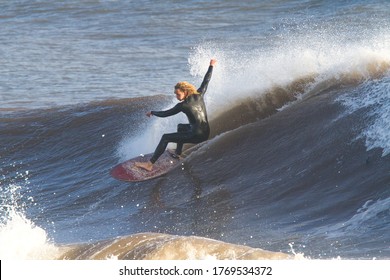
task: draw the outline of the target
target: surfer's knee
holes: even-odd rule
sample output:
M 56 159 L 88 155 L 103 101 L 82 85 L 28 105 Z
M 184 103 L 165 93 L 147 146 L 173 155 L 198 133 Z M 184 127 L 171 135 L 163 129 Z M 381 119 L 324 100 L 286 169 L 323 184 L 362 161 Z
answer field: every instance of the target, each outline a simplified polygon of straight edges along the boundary
M 165 144 L 166 143 L 167 145 L 170 141 L 170 139 L 168 138 L 170 138 L 168 134 L 163 134 L 160 141 Z
M 177 127 L 177 131 L 179 132 L 183 131 L 183 124 L 178 124 Z

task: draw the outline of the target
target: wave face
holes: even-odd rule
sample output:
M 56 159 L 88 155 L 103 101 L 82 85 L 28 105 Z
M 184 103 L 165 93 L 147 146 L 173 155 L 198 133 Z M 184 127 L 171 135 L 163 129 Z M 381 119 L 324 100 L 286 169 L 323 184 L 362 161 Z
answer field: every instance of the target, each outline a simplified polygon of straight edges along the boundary
M 336 9 L 321 1 L 292 5 L 290 1 L 279 1 L 279 6 L 251 3 L 254 14 L 232 3 L 190 3 L 195 14 L 182 24 L 188 28 L 196 24 L 202 34 L 184 36 L 189 32 L 180 28 L 168 42 L 163 41 L 177 27 L 166 15 L 173 7 L 159 4 L 160 12 L 134 4 L 126 9 L 122 1 L 95 3 L 89 10 L 78 0 L 65 9 L 60 4 L 30 3 L 31 17 L 22 4 L 7 4 L 0 17 L 4 27 L 0 36 L 8 38 L 4 47 L 5 55 L 1 61 L 7 71 L 1 83 L 0 132 L 0 259 L 273 259 L 296 258 L 296 253 L 315 259 L 349 258 L 356 259 L 388 259 L 390 255 L 390 67 L 390 40 L 387 3 L 372 2 L 337 3 Z M 110 177 L 109 170 L 120 162 L 137 155 L 152 152 L 163 133 L 175 130 L 178 123 L 187 121 L 182 115 L 164 119 L 144 117 L 147 111 L 168 108 L 175 104 L 172 93 L 155 95 L 155 85 L 161 85 L 160 90 L 170 92 L 175 81 L 185 76 L 195 84 L 200 83 L 211 56 L 219 60 L 206 96 L 206 100 L 212 132 L 208 141 L 194 148 L 181 165 L 163 177 L 141 183 L 124 183 Z M 40 40 L 30 38 L 29 25 L 43 25 Z M 204 21 L 210 11 L 221 11 L 221 21 Z M 59 33 L 57 19 L 73 19 Z M 188 65 L 181 65 L 171 74 L 178 57 L 188 61 Z M 129 33 L 140 22 L 147 22 L 148 28 Z M 21 48 L 29 37 L 32 43 L 29 51 Z M 109 27 L 103 35 L 97 18 Z M 229 23 L 234 14 L 242 25 Z M 15 31 L 14 15 L 21 18 Z M 130 76 L 134 82 L 131 86 L 124 85 Z M 35 64 L 30 64 L 22 57 L 30 57 Z M 69 44 L 69 38 L 76 38 L 77 44 Z M 178 3 L 174 8 L 177 13 L 183 7 Z M 130 68 L 125 59 L 133 59 Z M 179 51 L 171 50 L 175 42 Z

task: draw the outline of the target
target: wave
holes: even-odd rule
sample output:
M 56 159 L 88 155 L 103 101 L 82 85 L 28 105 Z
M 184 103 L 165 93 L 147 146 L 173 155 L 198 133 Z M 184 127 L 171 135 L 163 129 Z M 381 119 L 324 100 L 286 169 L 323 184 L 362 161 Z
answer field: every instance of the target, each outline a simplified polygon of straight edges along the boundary
M 222 85 L 216 85 L 207 96 L 207 101 L 210 108 L 211 137 L 218 135 L 245 125 L 268 117 L 282 110 L 293 102 L 301 99 L 306 96 L 314 96 L 332 90 L 341 89 L 344 87 L 353 87 L 372 79 L 380 79 L 386 76 L 390 68 L 390 58 L 379 57 L 374 56 L 372 60 L 368 60 L 357 68 L 346 69 L 346 72 L 337 72 L 330 74 L 321 73 L 309 74 L 305 76 L 299 76 L 290 83 L 283 82 L 264 89 L 240 89 L 233 93 L 228 88 L 218 89 Z M 162 134 L 168 131 L 175 131 L 177 123 L 187 121 L 183 118 L 179 116 L 168 119 L 165 119 L 152 122 L 137 136 L 132 135 L 124 137 L 118 150 L 118 154 L 122 160 L 139 155 L 133 151 L 144 151 L 141 153 L 148 153 L 153 151 L 159 140 Z M 174 105 L 165 102 L 165 105 L 159 107 L 167 108 Z M 223 79 L 226 80 L 231 80 L 230 76 Z M 144 109 L 153 108 L 153 104 Z M 237 83 L 243 83 L 240 79 Z
M 193 236 L 177 236 L 165 234 L 153 233 L 141 233 L 133 235 L 121 237 L 110 240 L 97 242 L 92 244 L 76 245 L 68 249 L 59 259 L 93 259 L 97 260 L 112 259 L 149 260 L 202 260 L 206 259 L 229 260 L 271 260 L 294 259 L 295 255 L 269 251 L 251 247 L 231 244 L 215 240 Z M 302 255 L 297 255 L 297 258 L 302 258 Z
M 63 260 L 105 260 L 109 259 L 130 260 L 202 260 L 206 259 L 229 260 L 258 260 L 265 259 L 270 260 L 293 259 L 300 259 L 304 257 L 301 253 L 296 255 L 270 251 L 239 245 L 231 244 L 211 239 L 193 236 L 178 236 L 165 234 L 151 233 L 142 233 L 91 243 L 72 245 L 73 244 L 61 245 L 56 245 L 49 239 L 45 230 L 35 225 L 25 217 L 19 213 L 12 216 L 8 222 L 0 227 L 0 255 L 1 259 L 15 260 L 50 260 L 54 259 Z
M 35 224 L 25 217 L 24 213 L 9 211 L 6 223 L 0 225 L 0 258 L 10 260 L 48 260 L 52 259 L 69 260 L 93 260 L 118 259 L 123 260 L 127 259 L 138 260 L 199 260 L 204 259 L 233 260 L 286 259 L 303 258 L 301 254 L 295 255 L 269 251 L 251 247 L 232 244 L 210 239 L 193 236 L 177 236 L 165 234 L 149 233 L 143 233 L 120 237 L 109 240 L 100 241 L 92 243 L 73 245 L 57 245 L 52 242 L 44 229 L 35 225 Z
M 247 260 L 270 259 L 289 259 L 304 258 L 301 254 L 289 254 L 248 247 L 195 236 L 182 236 L 154 233 L 142 233 L 105 240 L 92 243 L 59 245 L 52 242 L 44 229 L 36 225 L 26 217 L 24 206 L 20 205 L 21 187 L 13 185 L 8 188 L 2 189 L 0 210 L 2 220 L 0 224 L 0 258 L 11 260 L 41 259 L 80 260 L 118 259 L 149 260 L 187 260 L 214 259 Z
M 381 79 L 368 81 L 367 82 L 352 90 L 352 94 L 345 96 L 340 96 L 337 100 L 343 104 L 347 109 L 349 114 L 365 110 L 366 114 L 367 125 L 358 137 L 365 140 L 366 145 L 369 150 L 376 148 L 383 148 L 383 156 L 390 154 L 390 134 L 387 132 L 390 131 L 390 81 L 389 76 Z
M 320 33 L 312 31 L 307 33 L 294 36 L 289 35 L 277 42 L 249 50 L 236 49 L 228 44 L 219 42 L 208 42 L 202 43 L 193 48 L 188 60 L 194 84 L 200 84 L 210 57 L 218 57 L 219 63 L 215 69 L 206 96 L 206 101 L 211 123 L 211 137 L 219 134 L 262 119 L 268 117 L 305 96 L 312 96 L 326 91 L 358 86 L 368 80 L 380 79 L 388 75 L 390 67 L 389 42 L 386 30 L 376 30 L 359 41 L 350 41 L 337 32 L 335 27 L 330 27 Z M 167 131 L 175 131 L 177 123 L 187 121 L 183 118 L 177 117 L 151 122 L 141 134 L 134 137 L 125 137 L 119 147 L 118 154 L 122 160 L 138 155 L 131 151 L 143 149 L 145 153 L 152 152 L 157 144 L 161 135 Z M 157 107 L 162 109 L 173 106 L 174 101 Z
M 38 226 L 23 214 L 16 212 L 4 219 L 1 229 L 0 240 L 8 245 L 1 246 L 3 258 L 103 259 L 107 258 L 176 259 L 230 259 L 291 258 L 278 252 L 291 242 L 291 236 L 295 236 L 296 250 L 312 258 L 345 257 L 369 257 L 353 250 L 348 253 L 349 240 L 359 241 L 359 248 L 369 247 L 370 256 L 386 256 L 387 251 L 373 245 L 387 243 L 386 237 L 367 238 L 375 233 L 388 231 L 388 226 L 382 222 L 389 216 L 382 206 L 388 203 L 389 158 L 381 148 L 368 149 L 360 136 L 367 126 L 367 109 L 345 110 L 345 104 L 338 98 L 361 93 L 384 79 L 364 82 L 357 86 L 337 86 L 303 96 L 293 103 L 262 118 L 260 112 L 255 121 L 246 116 L 233 126 L 222 128 L 220 134 L 201 146 L 187 158 L 182 169 L 173 170 L 168 178 L 135 186 L 122 186 L 108 177 L 108 170 L 117 163 L 116 149 L 124 134 L 136 135 L 147 123 L 137 123 L 151 102 L 169 104 L 169 99 L 158 97 L 145 100 L 120 100 L 91 104 L 85 107 L 65 108 L 55 111 L 38 111 L 9 119 L 0 126 L 10 143 L 1 152 L 2 161 L 12 163 L 2 166 L 2 185 L 8 187 L 28 181 L 32 187 L 26 188 L 38 205 L 48 200 L 44 210 L 34 215 L 49 220 L 64 216 L 77 217 L 77 221 L 56 221 L 56 230 L 63 232 L 74 223 L 88 231 L 85 235 L 88 239 L 100 239 L 89 232 L 103 217 L 96 220 L 91 215 L 106 215 L 121 205 L 128 208 L 131 224 L 146 227 L 147 233 L 130 235 L 127 230 L 117 238 L 75 245 L 68 241 L 62 246 L 52 243 L 42 225 Z M 202 222 L 190 234 L 184 225 L 191 222 L 192 216 L 199 216 Z M 164 224 L 163 230 L 177 234 L 148 233 L 155 225 Z M 143 212 L 133 208 L 135 204 L 151 204 L 151 209 Z M 170 207 L 159 210 L 160 200 L 169 201 Z M 236 118 L 228 114 L 219 122 L 231 122 Z M 252 243 L 242 238 L 249 235 L 256 237 Z M 259 108 L 276 108 L 264 103 Z M 300 88 L 307 88 L 309 83 L 301 82 Z M 261 247 L 271 252 L 265 252 L 254 247 Z M 366 231 L 358 229 L 370 225 Z M 211 121 L 215 124 L 220 120 L 216 118 Z M 157 201 L 149 202 L 151 196 Z M 336 248 L 328 244 L 338 244 Z M 295 96 L 286 90 L 287 95 Z M 19 252 L 23 255 L 12 255 Z
M 290 103 L 307 95 L 312 96 L 330 90 L 356 86 L 370 79 L 381 79 L 388 74 L 390 67 L 389 46 L 387 41 L 378 37 L 363 45 L 359 43 L 343 45 L 328 38 L 320 38 L 316 35 L 312 39 L 316 43 L 312 47 L 309 42 L 307 47 L 300 42 L 291 43 L 273 50 L 258 50 L 246 53 L 239 50 L 225 50 L 215 45 L 208 43 L 195 48 L 189 59 L 192 74 L 196 77 L 201 77 L 203 67 L 207 62 L 207 57 L 220 57 L 220 63 L 217 67 L 210 85 L 210 92 L 206 97 L 212 120 L 216 119 L 217 126 L 227 122 L 231 126 L 224 129 L 216 129 L 215 134 L 270 116 Z M 232 115 L 235 119 L 227 117 Z

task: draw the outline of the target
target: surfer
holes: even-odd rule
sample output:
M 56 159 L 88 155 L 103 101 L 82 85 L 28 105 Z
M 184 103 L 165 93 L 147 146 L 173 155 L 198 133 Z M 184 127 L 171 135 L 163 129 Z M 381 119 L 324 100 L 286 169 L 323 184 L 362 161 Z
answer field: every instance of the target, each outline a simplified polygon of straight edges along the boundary
M 170 143 L 178 143 L 175 152 L 175 156 L 180 156 L 182 151 L 183 145 L 187 143 L 197 144 L 205 141 L 209 138 L 210 131 L 204 99 L 204 94 L 205 94 L 212 75 L 213 67 L 217 64 L 217 59 L 211 59 L 208 70 L 201 85 L 198 89 L 193 85 L 187 82 L 180 82 L 175 85 L 174 90 L 177 99 L 182 102 L 177 104 L 172 108 L 165 111 L 151 111 L 146 114 L 149 117 L 153 116 L 162 117 L 168 117 L 183 112 L 187 117 L 189 121 L 189 124 L 179 124 L 175 133 L 164 134 L 161 139 L 150 161 L 146 162 L 136 162 L 135 165 L 148 171 L 153 171 L 153 165 L 164 152 L 169 142 Z

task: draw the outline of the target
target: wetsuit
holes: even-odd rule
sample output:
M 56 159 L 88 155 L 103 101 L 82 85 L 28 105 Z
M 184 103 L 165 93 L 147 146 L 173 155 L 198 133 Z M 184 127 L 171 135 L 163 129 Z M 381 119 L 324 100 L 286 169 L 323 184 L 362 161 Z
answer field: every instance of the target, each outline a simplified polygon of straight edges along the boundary
M 191 143 L 196 144 L 207 140 L 210 133 L 210 129 L 207 116 L 206 107 L 204 101 L 204 94 L 205 94 L 212 75 L 213 66 L 209 66 L 208 70 L 199 89 L 196 91 L 200 94 L 193 94 L 189 96 L 183 101 L 179 103 L 169 110 L 163 111 L 151 111 L 152 115 L 159 117 L 168 117 L 183 112 L 187 117 L 189 121 L 189 124 L 179 124 L 177 133 L 164 134 L 161 139 L 150 161 L 154 164 L 159 157 L 163 154 L 169 142 L 170 143 L 177 143 L 176 154 L 180 155 L 181 154 L 184 143 Z

